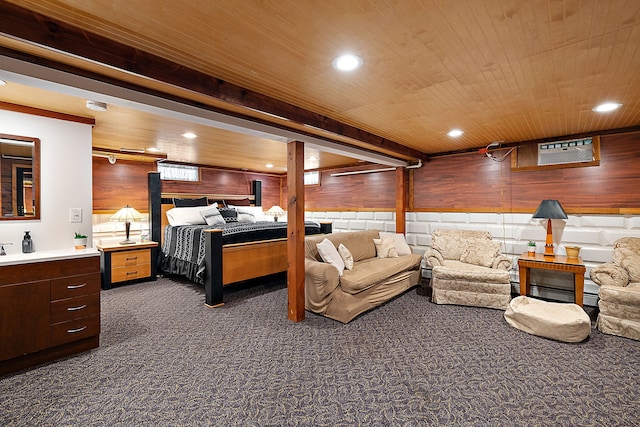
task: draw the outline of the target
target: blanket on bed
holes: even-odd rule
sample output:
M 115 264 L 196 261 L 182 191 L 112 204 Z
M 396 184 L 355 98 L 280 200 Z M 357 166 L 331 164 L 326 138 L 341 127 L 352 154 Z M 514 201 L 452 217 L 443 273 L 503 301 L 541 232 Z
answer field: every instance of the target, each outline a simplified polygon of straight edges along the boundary
M 204 284 L 205 272 L 205 247 L 204 230 L 211 229 L 222 229 L 223 244 L 249 242 L 287 237 L 287 222 L 267 222 L 251 223 L 247 222 L 226 223 L 214 226 L 200 225 L 166 226 L 164 233 L 164 237 L 160 267 L 164 273 L 181 275 L 199 284 Z M 313 221 L 305 221 L 305 234 L 320 234 L 320 224 Z

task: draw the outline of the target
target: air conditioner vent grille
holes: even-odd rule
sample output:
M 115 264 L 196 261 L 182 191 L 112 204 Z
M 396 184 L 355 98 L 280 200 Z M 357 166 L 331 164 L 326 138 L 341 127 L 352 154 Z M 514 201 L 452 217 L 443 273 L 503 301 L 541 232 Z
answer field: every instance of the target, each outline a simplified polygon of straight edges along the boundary
M 538 166 L 560 164 L 587 162 L 593 161 L 593 147 L 592 138 L 579 139 L 538 144 Z

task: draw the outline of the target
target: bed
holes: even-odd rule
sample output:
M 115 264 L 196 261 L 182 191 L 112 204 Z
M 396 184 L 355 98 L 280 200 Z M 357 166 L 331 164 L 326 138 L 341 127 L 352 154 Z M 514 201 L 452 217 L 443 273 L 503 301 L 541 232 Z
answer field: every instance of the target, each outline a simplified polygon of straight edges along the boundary
M 261 182 L 256 180 L 252 185 L 252 194 L 243 195 L 223 194 L 176 194 L 162 193 L 159 172 L 149 172 L 149 188 L 150 234 L 152 240 L 160 242 L 160 250 L 156 255 L 159 270 L 166 274 L 179 275 L 203 286 L 205 290 L 205 305 L 212 307 L 223 305 L 223 288 L 231 284 L 286 271 L 288 266 L 287 251 L 287 226 L 286 222 L 261 221 L 249 222 L 245 221 L 218 223 L 214 225 L 190 224 L 171 225 L 167 215 L 173 209 L 175 200 L 185 201 L 206 199 L 208 205 L 232 206 L 239 212 L 250 212 L 261 204 Z M 331 224 L 305 221 L 305 234 L 331 233 Z

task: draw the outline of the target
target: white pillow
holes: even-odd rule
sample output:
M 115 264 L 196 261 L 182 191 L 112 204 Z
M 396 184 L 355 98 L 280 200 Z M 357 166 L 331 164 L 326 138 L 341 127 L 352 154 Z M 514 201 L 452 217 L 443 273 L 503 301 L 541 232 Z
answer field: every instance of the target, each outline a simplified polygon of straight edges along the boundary
M 255 223 L 256 219 L 254 215 L 249 213 L 245 213 L 238 211 L 237 216 L 237 221 L 240 222 L 251 223 Z
M 235 208 L 239 214 L 250 214 L 255 218 L 252 222 L 259 221 L 270 221 L 270 218 L 265 218 L 264 212 L 261 206 L 241 206 L 229 205 L 229 207 Z M 239 222 L 240 220 L 240 215 L 239 216 Z
M 376 247 L 376 253 L 377 258 L 393 258 L 398 257 L 395 247 L 395 240 L 392 236 L 392 238 L 380 239 L 372 239 Z
M 338 251 L 331 241 L 325 238 L 322 242 L 316 245 L 319 253 L 323 261 L 332 265 L 338 270 L 340 276 L 342 276 L 345 266 L 343 261 Z
M 345 269 L 350 270 L 352 270 L 354 265 L 353 255 L 352 254 L 347 247 L 340 243 L 337 250 L 342 259 L 344 263 Z
M 221 224 L 226 224 L 224 219 L 217 208 L 211 206 L 204 209 L 199 212 L 203 218 L 207 224 L 207 225 L 211 226 Z
M 410 255 L 412 252 L 410 247 L 407 243 L 404 234 L 400 233 L 384 232 L 380 232 L 379 234 L 382 239 L 394 237 L 395 246 L 397 254 L 400 256 L 406 255 Z
M 208 206 L 198 206 L 196 207 L 187 207 L 173 208 L 167 211 L 166 213 L 169 224 L 173 226 L 186 225 L 203 225 L 207 223 L 201 214 L 201 211 L 211 208 Z

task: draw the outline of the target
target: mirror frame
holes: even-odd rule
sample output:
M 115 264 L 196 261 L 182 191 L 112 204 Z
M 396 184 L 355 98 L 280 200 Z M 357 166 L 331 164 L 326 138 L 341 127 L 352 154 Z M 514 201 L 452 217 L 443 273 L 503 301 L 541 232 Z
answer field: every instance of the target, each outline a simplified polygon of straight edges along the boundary
M 4 216 L 0 208 L 0 221 L 25 221 L 40 220 L 41 216 L 41 198 L 40 155 L 40 139 L 38 138 L 0 133 L 0 139 L 7 140 L 13 140 L 17 142 L 33 142 L 32 157 L 32 176 L 34 192 L 33 194 L 34 206 L 34 215 L 16 216 Z M 12 195 L 12 203 L 16 196 Z

